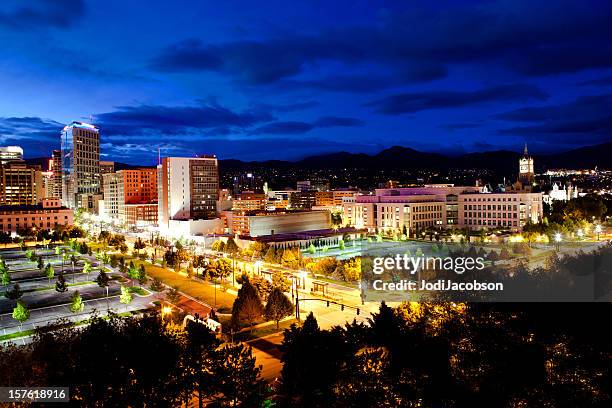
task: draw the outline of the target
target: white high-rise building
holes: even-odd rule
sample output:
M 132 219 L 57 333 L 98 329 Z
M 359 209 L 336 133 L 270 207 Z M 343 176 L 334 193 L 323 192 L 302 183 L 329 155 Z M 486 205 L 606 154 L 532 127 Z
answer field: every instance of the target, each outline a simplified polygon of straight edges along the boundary
M 196 158 L 168 157 L 164 158 L 158 168 L 158 222 L 161 229 L 171 229 L 171 221 L 183 221 L 212 220 L 217 217 L 216 206 L 219 194 L 218 160 L 213 155 Z

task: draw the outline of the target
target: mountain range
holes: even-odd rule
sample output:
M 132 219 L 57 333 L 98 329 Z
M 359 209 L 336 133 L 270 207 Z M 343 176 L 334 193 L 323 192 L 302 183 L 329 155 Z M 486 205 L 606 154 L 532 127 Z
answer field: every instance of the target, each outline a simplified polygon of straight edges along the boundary
M 516 173 L 517 161 L 523 155 L 517 152 L 504 150 L 470 153 L 454 157 L 437 153 L 421 152 L 411 148 L 399 146 L 394 146 L 373 155 L 358 153 L 340 152 L 307 157 L 296 162 L 280 161 L 246 162 L 238 160 L 221 160 L 221 167 L 226 170 L 237 170 L 255 167 L 273 167 L 278 168 L 287 167 L 310 168 L 314 169 L 329 168 L 393 169 L 423 169 L 442 170 L 452 168 L 480 168 L 503 172 L 508 169 Z M 541 170 L 556 168 L 599 168 L 612 169 L 612 142 L 584 147 L 560 153 L 541 155 L 533 155 L 536 169 Z
M 437 153 L 421 152 L 411 148 L 399 146 L 394 146 L 373 154 L 341 152 L 310 156 L 297 161 L 286 161 L 276 160 L 249 162 L 233 159 L 220 160 L 221 171 L 237 171 L 263 167 L 274 168 L 295 168 L 318 169 L 330 168 L 387 169 L 420 169 L 443 170 L 451 168 L 476 168 L 489 169 L 499 173 L 503 173 L 509 170 L 515 173 L 518 159 L 523 155 L 517 152 L 504 150 L 470 153 L 454 157 Z M 555 168 L 593 168 L 612 169 L 612 142 L 575 149 L 560 153 L 541 155 L 533 155 L 537 171 Z M 25 160 L 29 163 L 41 165 L 43 169 L 47 168 L 48 158 L 34 158 Z M 117 162 L 115 166 L 116 170 L 143 167 Z

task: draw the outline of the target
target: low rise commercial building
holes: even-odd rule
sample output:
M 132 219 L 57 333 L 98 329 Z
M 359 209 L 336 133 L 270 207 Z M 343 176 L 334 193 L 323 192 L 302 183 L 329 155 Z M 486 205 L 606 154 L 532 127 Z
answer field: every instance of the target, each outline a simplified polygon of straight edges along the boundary
M 73 210 L 61 206 L 61 200 L 56 198 L 47 198 L 42 200 L 39 204 L 29 205 L 0 205 L 0 231 L 7 233 L 17 233 L 22 230 L 31 229 L 45 229 L 50 230 L 60 226 L 68 226 L 73 224 Z
M 231 211 L 223 212 L 222 215 L 228 228 L 235 234 L 246 235 L 254 237 L 265 235 L 271 235 L 283 233 L 294 233 L 311 230 L 321 230 L 331 228 L 331 214 L 327 211 L 280 211 L 262 211 L 240 212 Z
M 374 194 L 356 196 L 354 200 L 345 198 L 344 203 L 343 220 L 345 224 L 359 228 L 364 228 L 371 232 L 380 232 L 413 236 L 421 230 L 432 228 L 465 227 L 476 229 L 494 227 L 500 227 L 518 231 L 527 221 L 538 222 L 543 216 L 542 193 L 513 192 L 490 193 L 485 188 L 448 185 L 427 185 L 422 187 L 389 189 L 377 189 Z

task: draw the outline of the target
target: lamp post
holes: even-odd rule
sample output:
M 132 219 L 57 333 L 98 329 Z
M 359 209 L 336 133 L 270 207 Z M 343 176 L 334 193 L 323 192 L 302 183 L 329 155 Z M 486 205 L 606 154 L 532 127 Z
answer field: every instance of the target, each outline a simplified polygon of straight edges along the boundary
M 292 280 L 293 280 L 295 287 L 295 315 L 298 321 L 300 320 L 300 316 L 299 297 L 298 280 L 299 278 L 295 276 L 294 275 Z M 293 284 L 292 287 L 293 289 Z
M 595 228 L 595 232 L 597 233 L 597 239 L 599 242 L 600 238 L 600 235 L 602 231 L 602 229 L 601 225 L 597 225 Z
M 559 251 L 560 247 L 560 243 L 562 240 L 562 235 L 560 233 L 556 233 L 554 236 L 554 240 L 556 244 L 556 250 Z
M 172 308 L 168 306 L 162 306 L 161 311 L 161 320 L 163 325 L 164 319 L 164 315 L 173 313 L 172 312 Z

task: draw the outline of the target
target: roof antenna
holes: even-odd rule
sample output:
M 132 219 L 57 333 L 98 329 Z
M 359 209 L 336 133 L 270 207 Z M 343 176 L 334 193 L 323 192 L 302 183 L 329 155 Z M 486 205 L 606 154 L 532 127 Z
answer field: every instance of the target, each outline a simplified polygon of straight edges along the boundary
M 161 165 L 161 149 L 158 145 L 158 165 Z

